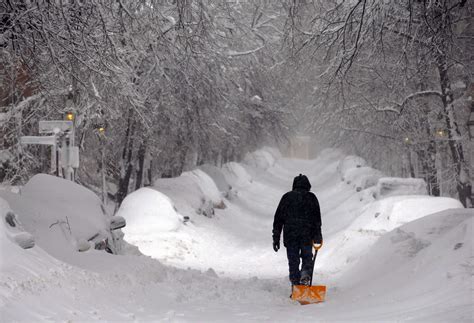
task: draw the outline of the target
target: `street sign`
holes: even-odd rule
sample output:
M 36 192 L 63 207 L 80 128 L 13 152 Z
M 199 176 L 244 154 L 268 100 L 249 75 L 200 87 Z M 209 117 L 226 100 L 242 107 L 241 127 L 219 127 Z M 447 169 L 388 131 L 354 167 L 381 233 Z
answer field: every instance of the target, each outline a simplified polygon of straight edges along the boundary
M 55 120 L 53 121 L 39 121 L 39 132 L 43 134 L 44 133 L 53 133 L 71 131 L 73 130 L 73 121 Z
M 66 120 L 53 120 L 51 121 L 39 121 L 39 132 L 42 134 L 53 134 L 49 136 L 24 136 L 20 137 L 20 143 L 24 145 L 32 144 L 47 145 L 51 145 L 51 173 L 54 173 L 58 176 L 62 176 L 67 179 L 74 181 L 75 169 L 79 168 L 79 147 L 74 146 L 74 122 Z
M 49 145 L 56 145 L 56 136 L 22 136 L 20 139 L 21 144 L 30 144 Z

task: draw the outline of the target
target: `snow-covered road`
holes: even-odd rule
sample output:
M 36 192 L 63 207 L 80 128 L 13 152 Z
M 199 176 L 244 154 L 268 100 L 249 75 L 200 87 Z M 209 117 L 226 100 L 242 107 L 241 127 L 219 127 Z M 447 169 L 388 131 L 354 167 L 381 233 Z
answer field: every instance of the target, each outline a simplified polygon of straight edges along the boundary
M 314 161 L 279 158 L 268 170 L 245 165 L 250 180 L 234 183 L 235 193 L 230 200 L 225 200 L 226 208 L 217 210 L 214 218 L 194 215 L 189 223 L 174 231 L 163 233 L 153 239 L 126 233 L 125 239 L 139 247 L 142 252 L 150 257 L 129 255 L 115 256 L 92 250 L 85 253 L 74 253 L 59 261 L 39 248 L 6 250 L 7 240 L 2 238 L 2 256 L 0 288 L 0 305 L 1 321 L 90 321 L 97 320 L 120 321 L 285 321 L 388 321 L 411 320 L 442 321 L 469 321 L 473 319 L 473 211 L 458 208 L 455 200 L 420 196 L 390 197 L 377 202 L 340 180 L 337 168 L 343 155 L 335 151 L 328 152 Z M 302 306 L 290 300 L 285 249 L 277 253 L 272 250 L 271 232 L 274 211 L 282 194 L 290 189 L 293 177 L 301 173 L 308 175 L 322 208 L 324 245 L 316 262 L 314 283 L 328 285 L 327 302 L 319 304 Z M 439 210 L 443 212 L 424 217 Z

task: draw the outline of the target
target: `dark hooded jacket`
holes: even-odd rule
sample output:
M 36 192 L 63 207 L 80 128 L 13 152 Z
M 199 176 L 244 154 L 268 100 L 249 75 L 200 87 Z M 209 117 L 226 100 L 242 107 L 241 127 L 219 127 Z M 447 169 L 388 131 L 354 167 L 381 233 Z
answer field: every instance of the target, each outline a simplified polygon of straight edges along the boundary
M 315 195 L 309 191 L 311 187 L 309 180 L 306 176 L 301 174 L 294 178 L 293 186 L 293 190 L 284 194 L 279 204 L 274 217 L 273 230 L 273 242 L 279 242 L 282 229 L 283 229 L 283 240 L 285 246 L 294 245 L 310 245 L 313 241 L 322 242 L 321 227 L 321 217 L 319 203 Z

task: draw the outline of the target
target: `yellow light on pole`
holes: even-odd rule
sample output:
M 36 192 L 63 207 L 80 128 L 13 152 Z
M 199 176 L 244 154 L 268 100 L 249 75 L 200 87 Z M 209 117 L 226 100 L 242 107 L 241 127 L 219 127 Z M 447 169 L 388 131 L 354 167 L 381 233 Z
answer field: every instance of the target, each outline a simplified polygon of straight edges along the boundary
M 410 143 L 410 139 L 407 137 L 405 137 L 404 140 L 405 143 L 408 144 Z
M 71 121 L 75 120 L 74 119 L 74 114 L 71 112 L 67 112 L 66 115 L 66 120 Z
M 440 137 L 444 137 L 445 135 L 445 131 L 443 130 L 437 130 L 437 135 Z
M 102 126 L 98 128 L 98 130 L 100 134 L 104 134 L 105 132 L 105 127 Z

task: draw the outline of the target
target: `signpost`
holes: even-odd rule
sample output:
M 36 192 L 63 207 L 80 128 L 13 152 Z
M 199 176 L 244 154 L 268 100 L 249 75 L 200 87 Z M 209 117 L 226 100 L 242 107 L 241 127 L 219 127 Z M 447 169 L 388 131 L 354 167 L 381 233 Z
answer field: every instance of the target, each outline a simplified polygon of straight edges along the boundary
M 24 145 L 35 144 L 51 146 L 51 165 L 52 173 L 58 174 L 58 176 L 62 174 L 66 179 L 74 181 L 74 169 L 79 168 L 79 147 L 74 146 L 74 125 L 73 121 L 55 120 L 51 121 L 39 121 L 39 132 L 42 134 L 53 134 L 49 136 L 22 136 L 20 139 L 20 143 Z
M 56 121 L 39 121 L 39 134 L 50 133 L 69 132 L 73 132 L 73 122 L 71 121 L 67 121 L 60 120 Z
M 30 144 L 49 145 L 56 145 L 56 136 L 22 136 L 20 139 L 21 144 Z

